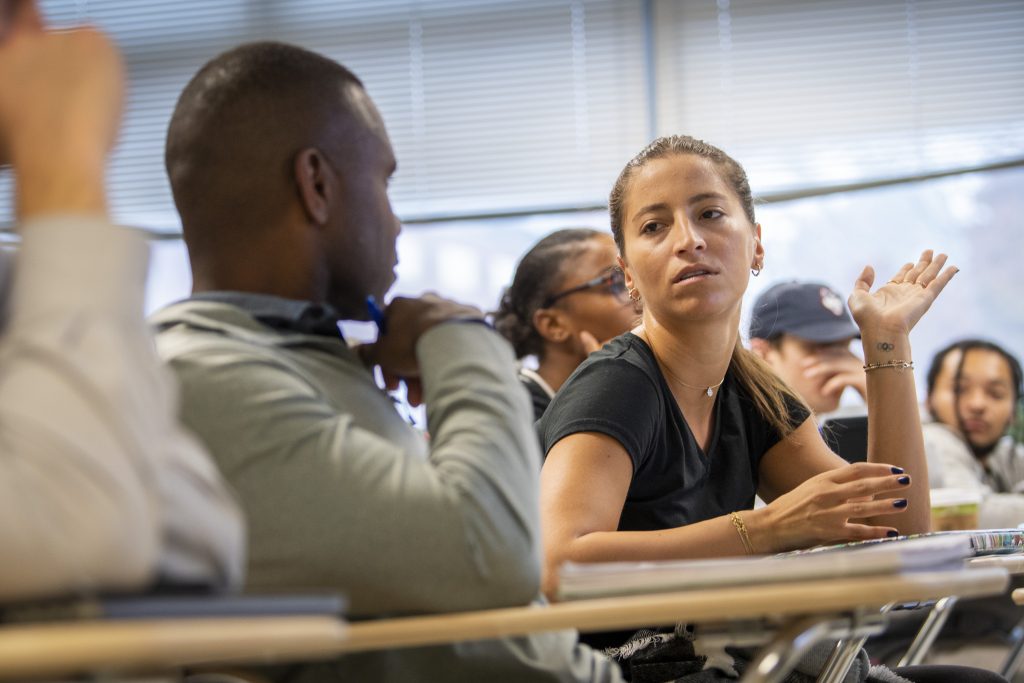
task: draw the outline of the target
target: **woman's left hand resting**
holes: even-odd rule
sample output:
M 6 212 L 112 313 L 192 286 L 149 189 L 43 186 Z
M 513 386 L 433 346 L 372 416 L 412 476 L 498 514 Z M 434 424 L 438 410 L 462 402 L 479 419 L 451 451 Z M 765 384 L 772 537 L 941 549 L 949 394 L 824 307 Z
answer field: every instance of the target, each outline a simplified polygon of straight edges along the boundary
M 897 333 L 908 334 L 928 309 L 946 285 L 959 270 L 954 266 L 942 269 L 948 257 L 944 254 L 933 256 L 932 250 L 925 250 L 916 264 L 907 263 L 887 282 L 874 292 L 869 291 L 875 280 L 874 268 L 866 266 L 858 278 L 848 302 L 852 316 L 862 331 L 884 330 Z
M 875 497 L 907 490 L 911 484 L 910 477 L 899 468 L 879 463 L 856 463 L 823 472 L 808 479 L 794 489 L 780 496 L 764 508 L 744 513 L 755 552 L 770 553 L 809 547 L 820 544 L 873 539 L 897 535 L 895 527 L 866 525 L 863 519 L 899 514 L 906 510 L 907 500 Z

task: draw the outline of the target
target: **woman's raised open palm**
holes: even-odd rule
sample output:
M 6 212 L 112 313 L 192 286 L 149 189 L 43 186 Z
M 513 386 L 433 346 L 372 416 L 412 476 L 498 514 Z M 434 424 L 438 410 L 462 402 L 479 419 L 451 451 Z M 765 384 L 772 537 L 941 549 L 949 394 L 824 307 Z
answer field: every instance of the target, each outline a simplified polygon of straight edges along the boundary
M 946 285 L 959 270 L 954 266 L 943 268 L 948 257 L 944 254 L 933 255 L 932 250 L 925 250 L 917 263 L 906 263 L 890 280 L 873 292 L 870 287 L 874 284 L 875 272 L 871 266 L 866 266 L 858 278 L 848 301 L 851 314 L 861 329 L 886 329 L 907 333 L 914 327 Z

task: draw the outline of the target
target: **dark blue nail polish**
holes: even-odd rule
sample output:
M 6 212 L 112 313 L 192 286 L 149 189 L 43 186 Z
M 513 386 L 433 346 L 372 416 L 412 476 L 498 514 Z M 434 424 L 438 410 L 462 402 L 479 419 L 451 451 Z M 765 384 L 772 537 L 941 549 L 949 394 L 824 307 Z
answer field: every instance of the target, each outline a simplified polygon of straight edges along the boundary
M 907 499 L 895 499 L 892 503 L 894 507 L 899 508 L 906 508 L 908 503 Z
M 902 474 L 904 473 L 904 469 L 899 467 L 893 466 L 891 468 L 891 472 L 894 474 Z
M 897 480 L 899 484 L 904 485 L 908 485 L 910 482 L 910 477 L 908 476 L 902 476 L 897 479 Z
M 899 536 L 899 532 L 895 530 L 888 530 L 886 534 L 888 538 L 893 538 Z

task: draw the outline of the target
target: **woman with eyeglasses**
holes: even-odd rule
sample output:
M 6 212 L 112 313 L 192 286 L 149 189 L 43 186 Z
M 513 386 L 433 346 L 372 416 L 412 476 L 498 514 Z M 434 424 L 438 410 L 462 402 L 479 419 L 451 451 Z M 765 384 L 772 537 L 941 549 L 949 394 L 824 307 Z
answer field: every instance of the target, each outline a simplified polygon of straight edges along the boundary
M 610 234 L 585 228 L 559 230 L 543 238 L 524 255 L 518 265 L 511 285 L 506 289 L 494 317 L 494 325 L 512 344 L 519 359 L 535 355 L 538 365 L 536 370 L 522 368 L 520 376 L 532 399 L 536 419 L 540 418 L 555 393 L 581 362 L 604 342 L 630 329 L 639 319 L 638 311 L 628 297 L 622 272 L 616 265 L 616 246 Z
M 864 343 L 870 422 L 869 462 L 850 465 L 827 448 L 804 402 L 739 341 L 740 306 L 750 277 L 760 273 L 766 259 L 749 185 L 742 167 L 720 149 L 686 136 L 657 139 L 626 165 L 611 192 L 609 203 L 612 229 L 629 293 L 643 303 L 642 323 L 590 356 L 563 386 L 538 425 L 546 458 L 541 476 L 541 509 L 545 552 L 544 591 L 556 598 L 558 567 L 564 562 L 632 561 L 701 558 L 766 554 L 835 542 L 880 538 L 929 531 L 930 511 L 926 469 L 908 334 L 957 271 L 929 251 L 874 289 L 874 270 L 865 267 L 848 302 Z M 616 640 L 589 638 L 594 645 L 609 647 L 623 644 L 623 633 Z M 768 505 L 753 510 L 758 493 Z

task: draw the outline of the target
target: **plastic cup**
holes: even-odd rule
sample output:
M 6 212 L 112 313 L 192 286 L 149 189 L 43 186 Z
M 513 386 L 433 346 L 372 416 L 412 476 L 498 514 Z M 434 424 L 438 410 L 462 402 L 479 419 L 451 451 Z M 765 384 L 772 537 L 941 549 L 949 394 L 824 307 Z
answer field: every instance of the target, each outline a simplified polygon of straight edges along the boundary
M 981 501 L 981 494 L 975 490 L 950 488 L 939 488 L 930 490 L 932 531 L 974 530 L 978 528 L 979 509 Z

